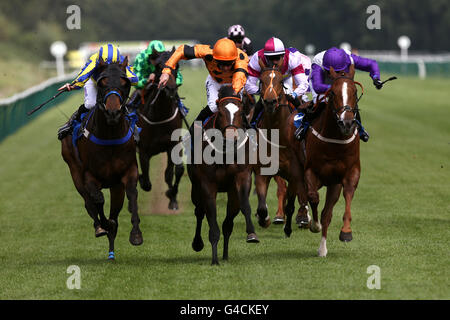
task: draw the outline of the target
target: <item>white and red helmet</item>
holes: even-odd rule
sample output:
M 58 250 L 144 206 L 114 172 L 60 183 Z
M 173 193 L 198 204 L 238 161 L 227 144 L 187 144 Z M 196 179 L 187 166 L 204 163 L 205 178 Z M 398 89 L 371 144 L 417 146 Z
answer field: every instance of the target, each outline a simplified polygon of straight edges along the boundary
M 266 41 L 264 48 L 264 55 L 266 56 L 283 55 L 285 52 L 285 48 L 283 42 L 279 39 L 275 37 L 271 37 L 270 39 Z

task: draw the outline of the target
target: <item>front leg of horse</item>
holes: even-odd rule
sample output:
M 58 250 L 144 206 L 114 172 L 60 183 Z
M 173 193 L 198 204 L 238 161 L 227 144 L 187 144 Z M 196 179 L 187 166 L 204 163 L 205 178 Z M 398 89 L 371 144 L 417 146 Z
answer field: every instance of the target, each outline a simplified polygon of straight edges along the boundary
M 238 198 L 240 209 L 245 217 L 246 225 L 247 239 L 247 243 L 259 243 L 258 235 L 257 237 L 254 226 L 251 217 L 251 209 L 249 199 L 251 184 L 251 174 L 246 173 L 239 177 L 238 178 L 236 188 L 238 190 L 238 194 L 239 198 Z
M 184 172 L 184 165 L 182 164 L 174 165 L 170 157 L 171 152 L 168 152 L 168 156 L 167 167 L 165 173 L 165 180 L 169 188 L 166 193 L 166 195 L 170 201 L 168 206 L 170 210 L 178 210 L 178 204 L 177 200 L 178 188 L 180 180 Z M 172 185 L 174 173 L 175 168 L 175 183 Z
M 129 240 L 132 245 L 141 245 L 143 242 L 143 238 L 142 233 L 139 227 L 140 219 L 138 214 L 137 195 L 138 197 L 137 185 L 138 171 L 137 166 L 132 166 L 128 172 L 122 180 L 122 182 L 125 187 L 125 191 L 129 202 L 128 205 L 128 209 L 131 214 L 131 218 L 132 228 Z
M 99 237 L 103 236 L 107 234 L 108 224 L 107 220 L 104 214 L 104 202 L 105 202 L 103 193 L 101 191 L 101 185 L 89 172 L 85 172 L 85 188 L 87 192 L 87 201 L 85 201 L 85 206 L 94 221 L 95 236 Z M 97 215 L 99 218 L 98 220 Z
M 110 189 L 111 201 L 110 215 L 108 222 L 108 235 L 109 245 L 108 260 L 115 260 L 115 252 L 114 247 L 115 239 L 117 234 L 118 226 L 118 217 L 123 205 L 125 194 L 124 188 L 122 184 L 118 184 Z
M 233 229 L 234 223 L 234 218 L 238 215 L 240 207 L 239 199 L 236 190 L 232 190 L 228 192 L 228 196 L 226 216 L 223 222 L 222 226 L 222 230 L 224 238 L 223 257 L 224 260 L 228 260 L 228 252 L 229 240 Z
M 197 252 L 201 251 L 204 247 L 204 243 L 202 239 L 201 232 L 202 225 L 203 219 L 205 215 L 205 211 L 200 197 L 198 193 L 198 188 L 193 182 L 191 192 L 191 199 L 195 207 L 196 224 L 196 228 L 195 235 L 193 240 L 192 245 L 193 250 Z
M 255 179 L 256 191 L 258 199 L 258 206 L 256 214 L 258 218 L 258 222 L 261 227 L 266 228 L 271 224 L 270 218 L 268 214 L 268 209 L 266 201 L 267 192 L 269 183 L 271 177 L 255 174 Z
M 139 155 L 139 159 L 141 171 L 142 172 L 139 176 L 139 183 L 141 187 L 144 191 L 149 192 L 152 188 L 152 187 L 149 176 L 149 170 L 150 156 L 145 152 L 144 148 L 140 148 Z
M 287 195 L 287 203 L 285 209 L 286 218 L 286 222 L 284 228 L 284 232 L 286 236 L 287 237 L 291 237 L 290 236 L 292 232 L 292 219 L 293 213 L 295 209 L 295 198 L 296 194 L 293 185 L 295 184 L 290 182 L 288 186 Z
M 286 196 L 287 188 L 286 183 L 281 177 L 277 176 L 274 177 L 274 178 L 277 184 L 277 190 L 278 206 L 277 210 L 276 215 L 273 221 L 274 224 L 283 224 L 285 221 L 285 215 L 284 208 L 286 201 Z
M 211 244 L 212 248 L 212 265 L 219 265 L 217 250 L 218 242 L 220 238 L 220 230 L 217 221 L 217 217 L 216 198 L 215 200 L 216 193 L 210 194 L 208 199 L 205 199 L 206 215 L 208 221 L 209 227 L 209 240 Z
M 345 201 L 345 212 L 343 218 L 343 227 L 342 227 L 340 232 L 339 239 L 344 242 L 348 242 L 352 240 L 351 219 L 352 221 L 351 212 L 351 205 L 354 194 L 356 187 L 356 186 L 352 184 L 349 186 L 344 186 L 343 193 L 343 194 Z

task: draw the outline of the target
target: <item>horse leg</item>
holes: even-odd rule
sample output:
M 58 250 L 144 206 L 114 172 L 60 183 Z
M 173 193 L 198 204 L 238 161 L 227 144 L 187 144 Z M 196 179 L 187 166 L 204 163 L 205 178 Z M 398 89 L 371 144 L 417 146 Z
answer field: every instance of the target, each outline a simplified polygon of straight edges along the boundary
M 133 165 L 122 179 L 122 183 L 125 188 L 125 192 L 128 200 L 128 209 L 131 214 L 131 218 L 132 228 L 129 239 L 130 243 L 135 246 L 143 244 L 143 238 L 142 233 L 139 227 L 140 219 L 139 220 L 137 200 L 138 193 L 137 188 L 138 172 L 137 165 Z
M 279 176 L 275 176 L 274 178 L 277 184 L 277 189 L 278 207 L 275 218 L 274 217 L 273 223 L 276 224 L 283 224 L 285 221 L 285 217 L 284 208 L 286 200 L 286 193 L 287 189 L 286 182 Z
M 178 187 L 181 177 L 184 172 L 184 168 L 183 163 L 175 166 L 171 158 L 171 151 L 167 151 L 167 167 L 165 173 L 165 180 L 169 188 L 166 193 L 166 195 L 170 200 L 169 205 L 169 209 L 174 210 L 178 210 L 178 204 L 176 198 L 178 191 Z M 175 183 L 172 185 L 174 173 L 174 166 L 175 168 Z
M 251 209 L 249 199 L 250 192 L 251 186 L 251 173 L 245 172 L 237 176 L 236 181 L 236 187 L 240 208 L 245 218 L 246 224 L 247 239 L 247 243 L 259 243 L 259 240 L 256 234 L 255 229 L 253 223 L 251 219 Z
M 114 246 L 114 242 L 117 234 L 118 226 L 118 217 L 121 210 L 123 206 L 125 194 L 125 190 L 122 184 L 118 184 L 110 189 L 111 204 L 109 220 L 108 221 L 109 226 L 108 227 L 109 252 L 108 259 L 113 260 L 115 259 Z
M 98 213 L 95 206 L 92 201 L 90 197 L 88 192 L 85 187 L 81 168 L 78 162 L 75 158 L 73 152 L 73 147 L 70 138 L 66 138 L 61 141 L 62 147 L 61 153 L 64 160 L 68 165 L 71 176 L 74 184 L 79 194 L 81 195 L 85 202 L 85 207 L 89 215 L 94 221 L 94 228 L 96 231 L 96 237 L 102 236 L 107 234 L 107 231 L 100 227 L 100 222 L 98 218 Z
M 206 215 L 210 230 L 209 231 L 209 240 L 211 244 L 212 248 L 212 265 L 219 265 L 218 257 L 217 252 L 217 247 L 220 236 L 220 231 L 219 227 L 217 223 L 217 219 L 216 196 L 216 192 L 209 192 L 209 198 L 205 202 L 206 211 Z
M 270 218 L 268 214 L 268 210 L 266 202 L 267 191 L 269 186 L 270 176 L 264 176 L 255 174 L 255 181 L 256 191 L 258 198 L 258 207 L 256 215 L 258 218 L 258 222 L 261 227 L 265 228 L 269 227 L 270 223 Z
M 327 187 L 326 197 L 326 201 L 323 209 L 321 214 L 322 234 L 321 242 L 319 248 L 318 253 L 320 257 L 326 257 L 327 253 L 326 240 L 328 227 L 331 221 L 334 206 L 338 200 L 341 192 L 342 186 L 341 184 L 332 185 Z
M 319 195 L 318 190 L 320 186 L 320 182 L 314 174 L 311 169 L 307 169 L 305 173 L 305 180 L 307 187 L 307 198 L 312 210 L 313 220 L 310 226 L 310 231 L 314 233 L 318 233 L 323 229 L 318 219 L 318 213 Z
M 101 184 L 97 180 L 88 170 L 85 174 L 85 186 L 88 196 L 88 201 L 86 201 L 85 206 L 88 211 L 91 215 L 91 217 L 95 215 L 94 224 L 96 238 L 107 234 L 108 223 L 103 210 L 105 200 L 102 192 L 101 191 Z M 100 219 L 97 219 L 97 214 Z
M 351 205 L 354 194 L 358 183 L 359 177 L 359 171 L 358 174 L 352 175 L 354 179 L 348 183 L 344 182 L 343 195 L 346 203 L 345 207 L 345 211 L 343 219 L 344 224 L 341 230 L 339 238 L 341 241 L 348 242 L 352 240 L 352 231 L 350 226 L 352 218 L 351 217 Z
M 294 188 L 294 183 L 290 182 L 289 182 L 287 190 L 287 203 L 285 209 L 284 208 L 286 215 L 286 222 L 284 228 L 284 232 L 286 236 L 286 237 L 290 237 L 292 230 L 291 226 L 293 213 L 295 209 L 295 198 L 296 194 Z
M 229 239 L 231 235 L 233 228 L 234 224 L 233 219 L 238 215 L 240 206 L 239 198 L 237 192 L 237 190 L 233 189 L 228 192 L 227 210 L 225 218 L 222 225 L 222 231 L 224 236 L 223 259 L 228 261 L 228 249 Z
M 195 207 L 196 224 L 196 228 L 195 235 L 193 240 L 192 245 L 193 250 L 197 252 L 201 251 L 204 247 L 204 242 L 203 242 L 201 234 L 202 222 L 205 215 L 205 211 L 201 202 L 201 199 L 199 195 L 198 189 L 196 185 L 192 184 L 191 195 L 191 199 Z
M 149 154 L 143 149 L 145 148 L 140 148 L 139 153 L 139 158 L 141 170 L 142 174 L 139 175 L 139 183 L 142 189 L 145 191 L 149 192 L 152 188 L 152 187 L 149 176 L 150 158 Z
M 308 212 L 307 199 L 306 189 L 304 181 L 304 176 L 302 172 L 301 174 L 297 181 L 296 180 L 297 186 L 297 197 L 299 205 L 298 213 L 297 214 L 296 218 L 296 222 L 299 228 L 303 228 L 305 229 L 310 228 L 311 217 L 310 216 Z

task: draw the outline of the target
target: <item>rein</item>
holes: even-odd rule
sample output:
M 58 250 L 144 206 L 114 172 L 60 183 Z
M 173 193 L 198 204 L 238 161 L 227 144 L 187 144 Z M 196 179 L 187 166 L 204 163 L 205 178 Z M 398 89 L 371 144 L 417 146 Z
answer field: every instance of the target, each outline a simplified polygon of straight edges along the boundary
M 273 68 L 267 68 L 262 71 L 262 72 L 269 71 L 271 71 L 271 74 L 269 75 L 270 79 L 270 82 L 268 86 L 265 90 L 263 95 L 263 99 L 262 100 L 264 104 L 264 97 L 269 89 L 270 89 L 275 93 L 276 97 L 276 104 L 275 108 L 282 107 L 289 107 L 289 110 L 292 114 L 293 110 L 290 107 L 289 103 L 284 104 L 280 104 L 279 102 L 280 95 L 281 95 L 282 97 L 284 92 L 282 90 L 282 94 L 281 94 L 279 95 L 274 89 L 273 80 L 275 77 L 275 73 L 274 75 L 275 69 Z

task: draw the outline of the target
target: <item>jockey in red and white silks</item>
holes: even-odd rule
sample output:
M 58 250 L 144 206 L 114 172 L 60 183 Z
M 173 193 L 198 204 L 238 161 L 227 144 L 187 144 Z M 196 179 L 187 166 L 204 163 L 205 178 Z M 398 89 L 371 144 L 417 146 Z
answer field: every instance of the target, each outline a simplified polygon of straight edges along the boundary
M 246 91 L 250 94 L 257 94 L 259 89 L 258 82 L 261 71 L 261 67 L 259 61 L 261 60 L 263 66 L 270 67 L 276 63 L 285 77 L 284 83 L 289 88 L 287 93 L 292 95 L 294 98 L 304 96 L 309 87 L 308 78 L 311 67 L 311 61 L 309 57 L 300 53 L 297 49 L 293 48 L 285 49 L 284 44 L 278 38 L 272 37 L 266 42 L 265 47 L 251 56 L 248 66 L 248 78 L 245 87 Z M 294 80 L 296 85 L 295 89 L 292 88 L 292 80 Z

